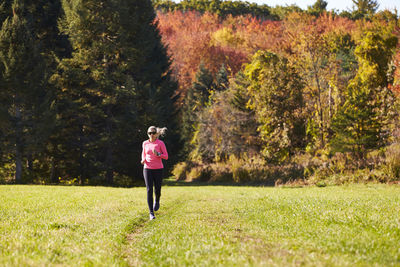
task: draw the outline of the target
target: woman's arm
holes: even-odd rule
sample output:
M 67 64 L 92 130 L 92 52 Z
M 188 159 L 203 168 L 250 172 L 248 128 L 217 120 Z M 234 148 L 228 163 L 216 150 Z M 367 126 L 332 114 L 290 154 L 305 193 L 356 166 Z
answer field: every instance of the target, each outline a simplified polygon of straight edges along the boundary
M 158 156 L 165 160 L 168 160 L 168 153 L 165 145 L 164 142 L 160 141 L 162 142 L 160 142 L 161 154 Z
M 144 141 L 142 144 L 142 154 L 141 158 L 142 158 L 141 162 L 142 166 L 145 162 L 145 154 Z

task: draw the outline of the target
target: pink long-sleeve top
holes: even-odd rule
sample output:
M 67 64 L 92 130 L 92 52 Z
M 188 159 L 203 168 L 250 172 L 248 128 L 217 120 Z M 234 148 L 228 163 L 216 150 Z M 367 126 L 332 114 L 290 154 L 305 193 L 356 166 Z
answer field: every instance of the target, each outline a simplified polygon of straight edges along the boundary
M 144 168 L 149 169 L 162 169 L 163 167 L 162 159 L 168 160 L 168 153 L 165 145 L 163 141 L 157 139 L 153 142 L 150 142 L 150 140 L 147 140 L 143 142 L 142 147 L 142 162 L 144 159 Z M 154 148 L 158 153 L 162 153 L 161 154 L 160 156 L 155 155 L 153 152 Z

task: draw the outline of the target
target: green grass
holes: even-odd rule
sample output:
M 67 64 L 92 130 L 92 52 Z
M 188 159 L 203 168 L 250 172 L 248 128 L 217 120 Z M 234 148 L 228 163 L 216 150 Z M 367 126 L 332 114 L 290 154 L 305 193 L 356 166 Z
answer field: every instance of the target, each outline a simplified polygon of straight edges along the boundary
M 263 187 L 211 186 L 164 186 L 160 212 L 156 213 L 157 219 L 149 222 L 146 208 L 145 187 L 127 189 L 98 187 L 10 186 L 0 186 L 0 266 L 44 266 L 53 265 L 76 266 L 190 266 L 272 266 L 302 265 L 311 266 L 400 266 L 400 187 L 383 185 L 354 185 L 338 187 L 281 188 Z

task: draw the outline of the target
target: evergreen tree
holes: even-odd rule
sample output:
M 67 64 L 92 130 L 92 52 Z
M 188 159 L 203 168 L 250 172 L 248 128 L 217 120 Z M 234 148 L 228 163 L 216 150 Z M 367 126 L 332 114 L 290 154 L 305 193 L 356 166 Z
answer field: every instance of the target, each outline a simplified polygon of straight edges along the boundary
M 32 24 L 25 16 L 29 14 L 23 1 L 15 0 L 12 5 L 12 15 L 7 18 L 3 23 L 0 34 L 0 58 L 1 82 L 3 90 L 1 91 L 2 121 L 2 136 L 3 146 L 8 153 L 5 154 L 11 155 L 15 163 L 15 179 L 16 183 L 22 183 L 23 165 L 23 160 L 29 157 L 29 146 L 37 142 L 35 133 L 39 129 L 40 125 L 36 125 L 34 118 L 38 113 L 41 101 L 44 94 L 41 86 L 43 77 L 43 62 L 35 35 L 32 29 Z
M 0 3 L 0 23 L 3 24 L 3 23 L 8 17 L 12 15 L 12 10 L 11 5 L 12 7 L 13 0 L 5 0 Z
M 379 6 L 378 2 L 375 0 L 352 0 L 353 4 L 354 4 L 352 13 L 353 19 L 367 18 L 371 18 L 375 13 L 377 10 Z
M 215 84 L 216 90 L 222 91 L 227 89 L 229 84 L 228 78 L 228 74 L 227 69 L 226 69 L 224 64 L 223 63 L 221 67 L 219 70 L 216 75 Z
M 210 94 L 214 87 L 214 83 L 213 78 L 209 70 L 201 63 L 195 77 L 193 84 L 188 90 L 184 100 L 183 106 L 181 112 L 182 135 L 182 140 L 184 144 L 184 148 L 183 151 L 184 155 L 188 155 L 193 148 L 191 142 L 194 136 L 198 122 L 198 116 L 207 104 L 208 103 Z
M 59 142 L 59 149 L 55 153 L 60 168 L 64 170 L 63 175 L 73 175 L 80 178 L 81 183 L 94 177 L 105 177 L 105 183 L 114 184 L 114 173 L 135 176 L 140 174 L 139 169 L 135 162 L 140 162 L 141 141 L 144 136 L 141 130 L 148 127 L 149 123 L 158 125 L 170 121 L 173 102 L 172 97 L 174 86 L 169 77 L 169 61 L 154 22 L 155 15 L 150 1 L 99 1 L 63 0 L 63 7 L 66 15 L 61 24 L 62 28 L 69 37 L 73 50 L 72 57 L 62 61 L 58 72 L 52 79 L 59 89 L 57 97 L 57 107 L 59 116 L 59 129 L 54 138 Z
M 195 103 L 196 103 L 194 108 L 198 110 L 202 109 L 204 106 L 208 101 L 211 92 L 214 88 L 214 80 L 212 75 L 210 71 L 206 68 L 205 68 L 204 64 L 200 64 L 198 72 L 196 73 L 195 80 L 193 83 L 193 90 L 195 98 Z
M 350 89 L 349 87 L 348 97 L 346 101 L 339 111 L 333 122 L 332 129 L 336 133 L 331 143 L 335 151 L 342 152 L 352 152 L 358 160 L 363 160 L 367 151 L 370 149 L 377 148 L 383 144 L 381 137 L 382 124 L 380 123 L 377 109 L 380 107 L 373 102 L 373 100 L 376 96 L 370 91 L 363 90 L 358 92 L 350 91 L 351 90 L 358 90 L 359 88 Z
M 244 153 L 251 155 L 259 152 L 261 148 L 261 144 L 258 131 L 259 123 L 258 123 L 255 115 L 255 111 L 248 106 L 250 98 L 248 94 L 247 90 L 250 85 L 250 81 L 243 72 L 239 71 L 236 75 L 235 78 L 229 85 L 228 91 L 230 92 L 228 99 L 231 107 L 233 111 L 232 114 L 236 114 L 235 118 L 228 120 L 235 125 L 230 130 L 233 136 L 232 141 L 235 145 L 232 146 L 234 154 L 238 156 Z
M 337 115 L 333 122 L 332 127 L 335 133 L 334 137 L 331 142 L 333 151 L 350 152 L 358 159 L 360 164 L 364 164 L 366 153 L 371 149 L 378 148 L 385 144 L 388 133 L 387 127 L 390 120 L 390 91 L 387 90 L 388 82 L 387 74 L 389 69 L 389 63 L 393 56 L 393 52 L 397 43 L 397 38 L 391 33 L 390 29 L 386 29 L 382 27 L 377 27 L 368 30 L 363 34 L 355 51 L 359 64 L 359 68 L 356 76 L 348 85 L 345 103 L 339 110 Z
M 308 7 L 308 12 L 313 15 L 315 16 L 319 16 L 320 15 L 324 12 L 326 12 L 326 8 L 328 4 L 328 2 L 323 0 L 316 0 L 316 1 L 313 5 Z

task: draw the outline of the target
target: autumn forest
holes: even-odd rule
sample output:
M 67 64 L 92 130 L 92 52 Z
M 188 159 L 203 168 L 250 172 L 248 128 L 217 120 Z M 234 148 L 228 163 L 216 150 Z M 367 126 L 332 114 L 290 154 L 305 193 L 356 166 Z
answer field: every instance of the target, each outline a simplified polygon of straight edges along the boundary
M 82 184 L 131 186 L 142 179 L 140 162 L 141 142 L 147 138 L 146 129 L 151 125 L 169 128 L 164 139 L 171 157 L 165 165 L 175 179 L 193 181 L 280 184 L 315 184 L 320 186 L 353 182 L 400 182 L 400 52 L 399 48 L 400 28 L 399 16 L 395 10 L 378 11 L 379 0 L 353 0 L 353 10 L 339 12 L 326 10 L 327 1 L 319 0 L 305 10 L 295 6 L 268 6 L 236 1 L 204 0 L 185 0 L 178 3 L 165 0 L 100 1 L 96 0 L 4 0 L 0 7 L 0 183 Z

